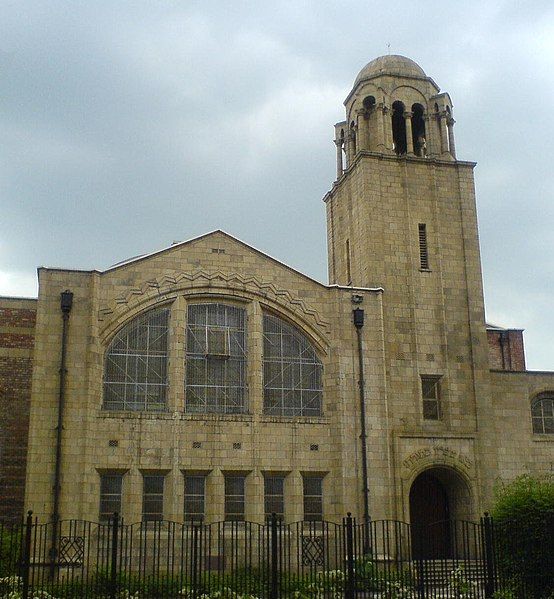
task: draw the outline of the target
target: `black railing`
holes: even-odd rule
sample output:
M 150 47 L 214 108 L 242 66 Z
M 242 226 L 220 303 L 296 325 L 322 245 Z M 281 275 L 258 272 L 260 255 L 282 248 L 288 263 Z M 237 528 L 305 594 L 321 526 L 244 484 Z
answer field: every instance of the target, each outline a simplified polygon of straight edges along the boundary
M 340 523 L 324 522 L 281 523 L 275 516 L 265 525 L 251 522 L 181 523 L 166 521 L 143 522 L 127 525 L 115 514 L 109 523 L 70 520 L 41 524 L 30 513 L 22 525 L 0 527 L 0 598 L 17 589 L 25 599 L 42 590 L 57 598 L 122 597 L 127 591 L 140 597 L 197 597 L 221 593 L 224 599 L 247 595 L 269 599 L 343 596 L 347 599 L 378 597 L 411 597 L 421 599 L 436 597 L 490 598 L 505 584 L 499 564 L 499 548 L 508 541 L 505 532 L 497 530 L 488 516 L 477 523 L 462 521 L 437 522 L 426 527 L 388 520 L 359 523 L 349 515 Z M 532 597 L 521 584 L 513 597 Z M 52 538 L 57 545 L 52 552 Z

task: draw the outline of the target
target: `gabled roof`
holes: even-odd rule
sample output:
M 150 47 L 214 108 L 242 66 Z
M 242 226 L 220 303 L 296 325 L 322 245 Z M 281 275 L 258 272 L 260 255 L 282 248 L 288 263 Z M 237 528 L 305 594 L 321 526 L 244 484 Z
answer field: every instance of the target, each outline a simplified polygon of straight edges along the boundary
M 215 230 L 207 233 L 181 242 L 178 242 L 166 247 L 147 254 L 136 256 L 115 264 L 102 272 L 110 272 L 117 269 L 122 268 L 161 254 L 167 252 L 177 249 L 212 236 L 221 235 L 255 253 L 264 258 L 269 260 L 286 269 L 320 286 L 327 288 L 328 286 L 315 279 L 280 261 L 220 229 Z

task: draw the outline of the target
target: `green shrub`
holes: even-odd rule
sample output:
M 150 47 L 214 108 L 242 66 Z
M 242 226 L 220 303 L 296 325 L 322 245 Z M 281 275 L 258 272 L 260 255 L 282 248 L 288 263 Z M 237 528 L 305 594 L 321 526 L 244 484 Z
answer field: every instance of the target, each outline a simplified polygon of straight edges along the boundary
M 21 528 L 15 527 L 11 528 L 0 525 L 0 577 L 7 577 L 17 573 L 18 565 L 20 557 L 21 539 Z
M 545 598 L 554 593 L 554 578 L 552 574 L 552 559 L 554 549 L 554 477 L 535 477 L 523 475 L 508 483 L 497 487 L 496 500 L 492 512 L 495 534 L 499 572 L 502 580 L 524 593 L 525 597 Z

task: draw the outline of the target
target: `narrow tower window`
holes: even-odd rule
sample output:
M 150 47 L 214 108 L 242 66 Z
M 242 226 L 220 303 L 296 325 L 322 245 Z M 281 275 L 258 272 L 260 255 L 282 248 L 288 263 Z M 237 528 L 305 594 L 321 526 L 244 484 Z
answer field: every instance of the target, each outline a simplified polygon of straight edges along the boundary
M 348 239 L 347 238 L 345 245 L 346 263 L 347 285 L 352 285 L 351 268 L 350 245 L 350 244 Z
M 419 237 L 419 243 L 420 265 L 420 270 L 429 270 L 429 262 L 428 247 L 426 225 L 427 224 L 421 223 L 418 225 Z
M 396 155 L 404 155 L 407 151 L 406 130 L 406 126 L 404 117 L 405 107 L 401 101 L 395 101 L 392 105 L 393 112 L 392 117 L 393 144 Z
M 440 375 L 422 375 L 421 378 L 422 391 L 423 409 L 423 418 L 426 420 L 440 420 L 441 416 L 440 401 Z
M 412 105 L 412 119 L 411 117 L 412 129 L 413 145 L 414 151 L 417 156 L 426 156 L 426 136 L 424 115 L 424 109 L 422 105 L 418 103 Z

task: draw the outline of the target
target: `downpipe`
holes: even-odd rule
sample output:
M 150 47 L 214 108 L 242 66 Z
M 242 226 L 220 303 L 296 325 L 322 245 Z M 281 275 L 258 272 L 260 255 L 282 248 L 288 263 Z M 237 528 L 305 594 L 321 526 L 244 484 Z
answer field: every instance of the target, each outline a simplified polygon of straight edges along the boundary
M 60 307 L 62 314 L 62 329 L 61 352 L 59 375 L 58 410 L 56 442 L 55 466 L 53 491 L 52 536 L 52 542 L 50 550 L 50 576 L 53 578 L 58 560 L 58 532 L 60 517 L 60 509 L 59 509 L 61 489 L 60 482 L 61 478 L 62 456 L 62 438 L 65 403 L 65 391 L 67 368 L 66 369 L 67 338 L 69 323 L 69 319 L 73 301 L 73 293 L 68 290 L 61 293 L 60 300 Z

